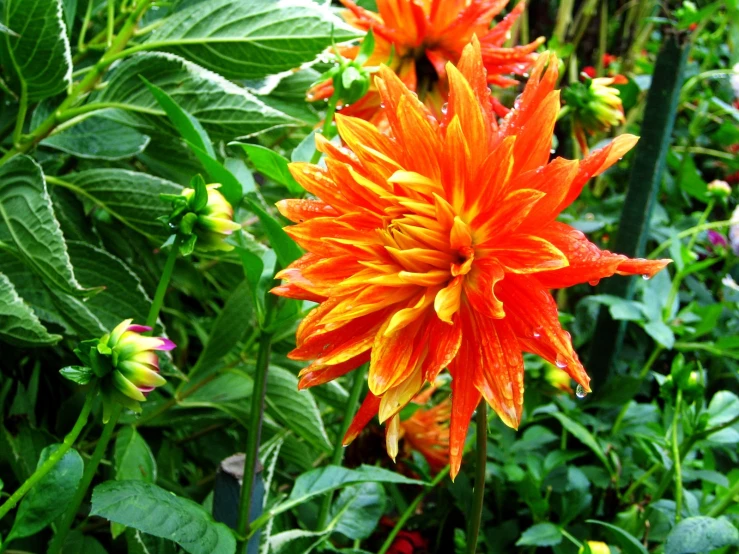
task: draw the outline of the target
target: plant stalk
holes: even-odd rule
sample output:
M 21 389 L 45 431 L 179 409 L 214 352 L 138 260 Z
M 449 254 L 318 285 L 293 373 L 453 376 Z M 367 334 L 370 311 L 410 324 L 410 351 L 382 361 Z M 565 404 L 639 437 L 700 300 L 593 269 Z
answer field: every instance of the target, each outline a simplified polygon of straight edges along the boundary
M 95 390 L 90 390 L 87 394 L 83 407 L 72 429 L 64 438 L 61 446 L 55 450 L 42 466 L 37 469 L 0 507 L 0 520 L 23 498 L 25 494 L 55 466 L 71 448 L 85 426 L 88 420 L 89 415 L 95 395 Z
M 485 400 L 481 400 L 477 408 L 476 421 L 476 459 L 474 493 L 467 538 L 467 554 L 475 554 L 476 550 L 481 523 L 484 500 L 487 456 L 487 405 Z
M 239 545 L 236 552 L 243 552 L 247 543 L 250 525 L 249 518 L 251 511 L 252 498 L 254 486 L 263 418 L 268 373 L 273 333 L 263 330 L 260 338 L 255 371 L 255 378 L 252 396 L 252 401 L 247 439 L 247 449 L 244 466 L 243 481 L 238 513 L 237 528 L 237 534 Z
M 428 487 L 421 491 L 403 513 L 378 552 L 378 554 L 386 554 L 389 549 L 392 545 L 395 539 L 406 523 L 415 512 L 422 501 L 448 474 L 449 467 L 447 464 L 435 477 Z
M 156 324 L 171 277 L 179 251 L 179 247 L 182 242 L 183 237 L 178 233 L 175 237 L 163 269 L 148 315 L 145 325 L 153 329 Z
M 357 408 L 358 401 L 363 387 L 365 370 L 366 364 L 354 371 L 353 380 L 349 398 L 345 407 L 344 416 L 340 433 L 337 438 L 332 455 L 331 461 L 331 465 L 340 466 L 342 462 L 344 451 L 343 438 L 348 430 Z M 319 514 L 316 530 L 323 530 L 327 524 L 331 504 L 333 496 L 333 492 L 329 492 L 324 497 Z
M 672 424 L 672 438 L 671 443 L 673 458 L 675 481 L 675 523 L 677 524 L 681 519 L 683 492 L 681 464 L 682 455 L 681 454 L 678 439 L 678 422 L 680 418 L 680 414 L 682 407 L 682 389 L 678 389 Z
M 108 444 L 112 436 L 121 412 L 121 407 L 116 405 L 110 418 L 104 427 L 95 449 L 85 468 L 82 478 L 78 486 L 74 496 L 61 521 L 47 554 L 58 554 L 61 550 L 82 503 L 97 471 L 99 465 L 107 449 Z

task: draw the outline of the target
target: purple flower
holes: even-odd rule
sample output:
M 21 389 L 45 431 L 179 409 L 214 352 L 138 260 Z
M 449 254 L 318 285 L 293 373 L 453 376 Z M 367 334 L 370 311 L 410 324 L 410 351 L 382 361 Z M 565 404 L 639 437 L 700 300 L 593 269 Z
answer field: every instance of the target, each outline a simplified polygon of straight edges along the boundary
M 727 247 L 730 245 L 724 235 L 714 230 L 708 230 L 707 234 L 709 242 L 715 247 Z

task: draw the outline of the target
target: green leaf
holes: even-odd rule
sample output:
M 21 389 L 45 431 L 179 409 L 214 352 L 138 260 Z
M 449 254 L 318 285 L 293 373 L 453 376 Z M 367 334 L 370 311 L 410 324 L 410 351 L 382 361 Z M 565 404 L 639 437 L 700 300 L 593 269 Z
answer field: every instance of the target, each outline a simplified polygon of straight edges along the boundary
M 34 312 L 20 297 L 6 275 L 0 273 L 0 336 L 5 341 L 18 346 L 42 346 L 55 344 L 61 340 L 62 336 L 48 333 Z
M 643 326 L 644 330 L 659 344 L 668 349 L 672 349 L 675 341 L 674 334 L 670 327 L 660 320 L 654 320 L 647 323 Z
M 99 168 L 64 176 L 66 187 L 105 211 L 132 229 L 151 238 L 165 237 L 168 232 L 161 222 L 157 221 L 158 217 L 169 214 L 172 206 L 160 199 L 160 194 L 180 194 L 182 189 L 179 185 L 147 174 L 121 169 Z
M 94 115 L 61 132 L 50 136 L 43 140 L 41 144 L 73 155 L 80 158 L 105 160 L 112 161 L 130 158 L 143 152 L 149 143 L 150 138 L 135 129 L 103 116 Z
M 267 376 L 267 390 L 266 399 L 267 411 L 280 423 L 291 430 L 317 448 L 326 452 L 330 452 L 332 448 L 325 429 L 318 407 L 310 391 L 298 389 L 298 378 L 288 370 L 275 366 L 270 366 Z
M 203 68 L 174 55 L 159 52 L 140 54 L 125 60 L 110 73 L 107 86 L 90 100 L 118 107 L 117 115 L 125 121 L 143 128 L 145 132 L 157 130 L 173 130 L 165 118 L 166 114 L 140 77 L 161 89 L 182 109 L 196 119 L 214 140 L 228 140 L 255 135 L 278 127 L 298 125 L 299 121 L 266 105 L 246 90 Z
M 665 545 L 665 554 L 699 554 L 709 552 L 725 546 L 739 546 L 739 531 L 729 520 L 722 518 L 713 518 L 705 516 L 698 516 L 684 519 L 675 526 L 667 537 Z
M 554 412 L 550 414 L 561 422 L 564 428 L 594 452 L 594 453 L 600 460 L 608 471 L 612 474 L 612 469 L 603 449 L 592 434 L 582 425 L 560 412 Z
M 60 369 L 60 374 L 65 378 L 79 385 L 85 385 L 89 383 L 94 376 L 94 372 L 91 368 L 84 366 L 68 366 Z
M 78 484 L 82 477 L 84 466 L 81 456 L 72 448 L 58 462 L 31 490 L 20 504 L 13 527 L 8 536 L 7 540 L 30 536 L 40 531 L 65 512 L 74 495 Z M 47 446 L 42 452 L 37 467 L 41 466 L 61 445 Z
M 225 167 L 221 163 L 206 152 L 190 142 L 185 141 L 189 148 L 196 156 L 202 165 L 206 170 L 211 180 L 222 185 L 220 191 L 233 207 L 240 205 L 244 192 L 241 182 Z
M 252 298 L 248 281 L 243 281 L 230 295 L 223 308 L 213 324 L 206 343 L 200 356 L 190 373 L 190 377 L 203 368 L 209 374 L 237 344 L 249 328 L 253 312 Z
M 709 404 L 708 409 L 709 420 L 708 425 L 709 428 L 724 424 L 739 416 L 739 397 L 735 394 L 729 391 L 718 391 L 712 398 Z
M 283 268 L 288 266 L 302 255 L 302 251 L 298 245 L 286 234 L 281 223 L 264 210 L 252 194 L 246 195 L 246 202 L 248 203 L 249 209 L 257 215 L 261 222 L 280 263 Z
M 384 489 L 379 483 L 370 482 L 345 488 L 331 506 L 331 521 L 329 525 L 333 531 L 340 533 L 351 539 L 366 539 L 373 533 L 385 509 L 386 497 Z
M 81 531 L 75 530 L 70 532 L 65 541 L 61 552 L 80 554 L 107 554 L 107 552 L 103 546 L 93 536 L 84 535 Z
M 299 476 L 296 481 L 292 491 L 286 501 L 271 510 L 272 515 L 284 512 L 319 495 L 351 485 L 369 482 L 382 482 L 402 484 L 427 485 L 422 481 L 408 478 L 389 470 L 373 466 L 363 465 L 355 469 L 350 469 L 338 466 L 326 466 L 309 471 Z
M 210 157 L 215 158 L 215 153 L 212 146 L 210 138 L 199 122 L 193 116 L 183 109 L 163 90 L 159 87 L 151 83 L 141 75 L 140 77 L 155 98 L 183 139 L 193 144 L 207 153 Z
M 144 48 L 170 50 L 230 79 L 253 79 L 292 69 L 312 60 L 334 41 L 338 42 L 359 36 L 359 32 L 353 29 L 331 14 L 329 9 L 310 2 L 261 0 L 208 0 L 185 8 L 168 18 L 167 22 L 148 37 Z
M 278 183 L 286 187 L 291 195 L 301 195 L 305 193 L 304 189 L 293 177 L 288 168 L 288 160 L 276 152 L 272 150 L 256 144 L 232 143 L 239 146 L 243 149 L 258 172 Z
M 81 287 L 74 275 L 59 224 L 56 219 L 41 168 L 28 156 L 16 156 L 0 167 L 0 240 L 12 242 L 26 264 L 50 286 L 71 295 L 84 296 L 90 293 Z
M 157 537 L 166 538 L 178 544 L 189 554 L 231 554 L 235 552 L 236 542 L 232 533 L 225 525 L 215 522 L 209 513 L 199 505 L 192 501 L 175 495 L 150 483 L 130 481 L 109 481 L 97 486 L 93 491 L 91 514 L 99 516 Z
M 610 530 L 618 536 L 620 544 L 623 550 L 624 554 L 649 554 L 646 548 L 635 537 L 625 530 L 608 523 L 592 519 L 590 520 L 585 520 L 589 523 L 600 525 Z
M 72 72 L 72 60 L 64 23 L 62 19 L 63 12 L 61 0 L 5 0 L 4 24 L 16 31 L 18 35 L 5 34 L 5 38 L 9 54 L 19 78 L 25 85 L 30 101 L 37 101 L 64 91 L 71 82 Z
M 126 318 L 133 318 L 135 322 L 143 324 L 146 320 L 151 302 L 138 277 L 124 262 L 102 249 L 83 242 L 69 241 L 68 245 L 70 257 L 75 267 L 80 282 L 84 285 L 105 287 L 102 292 L 84 302 L 84 307 L 99 320 L 105 329 L 110 330 Z
M 152 483 L 156 481 L 156 462 L 153 454 L 146 442 L 133 426 L 127 426 L 120 430 L 116 439 L 114 451 L 115 455 L 115 479 L 119 481 L 128 480 L 138 480 Z
M 554 524 L 546 522 L 544 523 L 535 524 L 524 532 L 516 543 L 516 546 L 553 546 L 561 543 L 563 536 L 561 530 Z

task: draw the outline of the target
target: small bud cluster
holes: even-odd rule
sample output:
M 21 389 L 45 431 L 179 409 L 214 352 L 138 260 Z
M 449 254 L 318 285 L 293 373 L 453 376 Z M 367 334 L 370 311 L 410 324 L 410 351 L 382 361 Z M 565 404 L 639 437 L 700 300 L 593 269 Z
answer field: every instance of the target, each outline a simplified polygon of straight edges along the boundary
M 218 184 L 206 184 L 201 176 L 197 175 L 192 179 L 190 188 L 185 188 L 180 195 L 162 195 L 163 199 L 171 201 L 174 207 L 170 215 L 162 219 L 184 239 L 179 250 L 185 256 L 189 255 L 196 250 L 201 252 L 216 251 L 230 251 L 235 247 L 225 242 L 226 238 L 235 231 L 240 229 L 240 225 L 233 221 L 234 209 L 217 189 L 222 185 Z
M 322 84 L 330 79 L 333 89 L 332 98 L 336 101 L 341 101 L 347 105 L 358 101 L 369 91 L 371 80 L 371 75 L 377 69 L 364 66 L 375 48 L 374 36 L 371 29 L 362 41 L 359 52 L 355 59 L 348 59 L 335 52 L 335 59 L 336 65 L 321 75 L 312 86 L 313 88 Z

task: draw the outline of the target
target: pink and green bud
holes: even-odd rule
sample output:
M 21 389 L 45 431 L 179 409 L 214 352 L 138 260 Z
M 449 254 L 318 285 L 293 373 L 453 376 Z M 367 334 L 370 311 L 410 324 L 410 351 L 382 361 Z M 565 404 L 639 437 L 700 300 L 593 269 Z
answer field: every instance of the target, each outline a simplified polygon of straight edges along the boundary
M 104 405 L 104 422 L 108 421 L 114 403 L 120 404 L 138 413 L 141 409 L 139 403 L 145 401 L 147 395 L 157 387 L 164 385 L 167 381 L 159 374 L 159 359 L 156 351 L 169 351 L 177 347 L 172 341 L 163 337 L 149 337 L 142 334 L 151 331 L 150 327 L 132 324 L 132 319 L 126 319 L 99 340 L 97 346 L 89 352 L 94 370 L 101 378 L 101 389 Z M 107 368 L 109 371 L 100 376 Z
M 707 190 L 708 196 L 719 200 L 723 201 L 731 195 L 731 186 L 725 181 L 716 179 L 711 182 L 707 185 Z
M 584 554 L 589 551 L 592 554 L 610 554 L 611 552 L 610 548 L 606 543 L 598 541 L 587 541 L 587 549 L 584 545 L 579 549 L 578 554 Z

